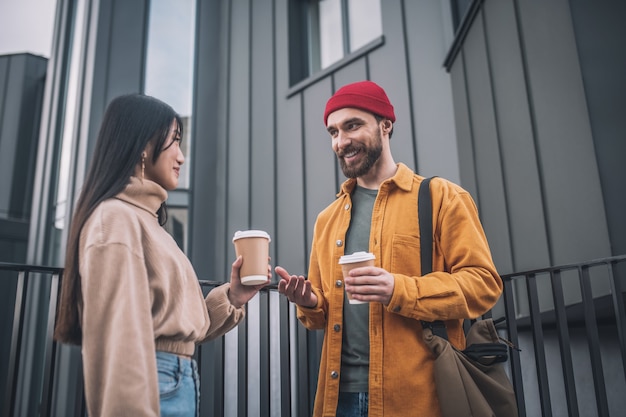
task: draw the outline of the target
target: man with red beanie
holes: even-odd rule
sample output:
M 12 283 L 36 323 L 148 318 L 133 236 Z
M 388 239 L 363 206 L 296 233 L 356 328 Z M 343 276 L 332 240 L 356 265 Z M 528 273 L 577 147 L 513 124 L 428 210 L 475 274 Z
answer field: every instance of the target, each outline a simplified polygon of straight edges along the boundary
M 441 415 L 433 375 L 434 358 L 423 342 L 421 321 L 445 320 L 450 343 L 464 349 L 463 319 L 479 317 L 494 306 L 501 294 L 502 282 L 493 263 L 489 247 L 474 202 L 469 193 L 457 185 L 439 177 L 431 181 L 433 249 L 433 272 L 421 277 L 420 244 L 417 203 L 419 185 L 425 179 L 401 163 L 395 163 L 390 148 L 390 138 L 396 118 L 393 107 L 383 89 L 372 81 L 361 81 L 341 87 L 327 102 L 323 118 L 346 179 L 335 201 L 319 214 L 315 225 L 308 277 L 292 275 L 279 265 L 274 269 L 280 277 L 278 290 L 297 305 L 297 317 L 306 328 L 325 330 L 313 416 L 379 416 L 392 417 Z M 375 265 L 353 269 L 345 279 L 339 262 L 341 257 L 355 252 L 369 252 L 375 256 Z M 365 304 L 348 303 L 347 294 Z

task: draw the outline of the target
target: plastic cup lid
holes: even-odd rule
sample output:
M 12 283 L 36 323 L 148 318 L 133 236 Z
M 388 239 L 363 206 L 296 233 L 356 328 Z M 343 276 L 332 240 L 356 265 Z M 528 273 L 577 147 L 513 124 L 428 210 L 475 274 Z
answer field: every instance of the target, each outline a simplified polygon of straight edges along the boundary
M 233 242 L 238 239 L 245 238 L 256 237 L 265 238 L 269 240 L 267 241 L 271 241 L 270 236 L 267 232 L 260 230 L 248 230 L 244 231 L 236 231 L 233 238 Z
M 339 264 L 353 263 L 366 261 L 375 259 L 375 255 L 372 253 L 361 251 L 360 252 L 356 252 L 350 255 L 344 255 L 340 257 Z

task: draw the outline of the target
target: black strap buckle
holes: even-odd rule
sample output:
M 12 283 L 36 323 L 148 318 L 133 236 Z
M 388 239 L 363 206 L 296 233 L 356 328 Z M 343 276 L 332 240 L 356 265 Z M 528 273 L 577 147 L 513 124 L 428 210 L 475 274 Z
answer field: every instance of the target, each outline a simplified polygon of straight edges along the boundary
M 440 320 L 438 320 L 431 322 L 425 321 L 421 321 L 422 327 L 431 329 L 433 335 L 438 336 L 446 340 L 448 340 L 447 330 L 444 322 Z

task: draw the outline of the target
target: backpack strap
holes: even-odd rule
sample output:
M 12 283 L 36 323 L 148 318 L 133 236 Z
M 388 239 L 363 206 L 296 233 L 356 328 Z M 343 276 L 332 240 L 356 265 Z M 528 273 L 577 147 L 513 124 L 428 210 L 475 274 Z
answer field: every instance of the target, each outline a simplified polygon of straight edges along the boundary
M 421 275 L 424 276 L 432 271 L 433 234 L 432 223 L 432 205 L 430 189 L 430 183 L 433 177 L 424 179 L 421 183 L 418 193 L 418 216 L 420 235 L 420 251 Z M 442 338 L 448 340 L 447 332 L 444 321 L 437 320 L 433 322 L 421 321 L 423 328 L 430 328 L 433 334 Z

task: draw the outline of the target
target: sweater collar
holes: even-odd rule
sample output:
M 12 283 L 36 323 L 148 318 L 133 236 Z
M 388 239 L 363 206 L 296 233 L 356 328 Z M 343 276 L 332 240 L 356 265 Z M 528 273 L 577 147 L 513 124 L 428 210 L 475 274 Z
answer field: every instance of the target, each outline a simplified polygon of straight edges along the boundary
M 402 163 L 395 164 L 398 168 L 394 175 L 381 183 L 380 188 L 393 184 L 404 191 L 410 191 L 413 181 L 413 171 L 404 164 Z M 342 184 L 341 189 L 337 196 L 338 197 L 344 194 L 350 194 L 356 186 L 356 179 L 351 178 L 348 179 Z
M 158 184 L 150 180 L 146 179 L 142 180 L 136 177 L 131 176 L 129 181 L 124 190 L 115 197 L 116 198 L 145 210 L 157 218 L 157 212 L 168 196 L 167 191 Z

